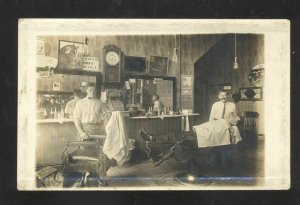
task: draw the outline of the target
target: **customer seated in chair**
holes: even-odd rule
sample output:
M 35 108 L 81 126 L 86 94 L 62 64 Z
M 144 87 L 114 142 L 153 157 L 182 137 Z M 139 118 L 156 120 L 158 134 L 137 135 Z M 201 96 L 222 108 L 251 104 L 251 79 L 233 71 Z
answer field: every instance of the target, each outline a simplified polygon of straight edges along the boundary
M 159 165 L 162 161 L 174 153 L 179 156 L 183 154 L 178 152 L 182 152 L 177 148 L 182 148 L 181 143 L 188 141 L 193 143 L 189 143 L 191 147 L 195 148 L 194 144 L 193 139 L 197 138 L 198 148 L 209 147 L 215 147 L 225 145 L 229 145 L 236 144 L 242 140 L 237 125 L 239 118 L 236 113 L 235 104 L 227 101 L 227 94 L 225 90 L 220 90 L 218 97 L 221 100 L 213 104 L 211 112 L 209 121 L 203 124 L 194 127 L 194 133 L 189 133 L 188 135 L 176 134 L 171 134 L 167 133 L 162 135 L 157 136 L 153 134 L 149 133 L 143 129 L 140 130 L 140 136 L 147 142 L 151 142 L 158 143 L 168 142 L 174 145 L 167 153 L 163 155 L 160 159 L 156 160 L 155 165 Z M 151 150 L 147 152 L 150 159 L 152 158 L 151 154 Z
M 219 90 L 218 95 L 219 101 L 214 103 L 211 110 L 209 121 L 198 126 L 194 126 L 194 130 L 196 131 L 198 143 L 198 147 L 208 147 L 219 146 L 223 145 L 236 144 L 242 140 L 239 131 L 238 127 L 236 126 L 240 118 L 237 116 L 235 104 L 227 101 L 227 92 L 224 90 Z

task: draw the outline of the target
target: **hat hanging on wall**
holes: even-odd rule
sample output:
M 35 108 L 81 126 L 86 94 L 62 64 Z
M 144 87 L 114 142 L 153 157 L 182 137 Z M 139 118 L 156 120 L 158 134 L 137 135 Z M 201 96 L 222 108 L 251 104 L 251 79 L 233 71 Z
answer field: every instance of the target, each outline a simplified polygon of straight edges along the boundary
M 249 80 L 251 85 L 253 86 L 260 87 L 258 86 L 263 86 L 264 82 L 264 64 L 259 64 L 255 66 L 251 69 L 249 76 L 248 74 L 248 78 Z

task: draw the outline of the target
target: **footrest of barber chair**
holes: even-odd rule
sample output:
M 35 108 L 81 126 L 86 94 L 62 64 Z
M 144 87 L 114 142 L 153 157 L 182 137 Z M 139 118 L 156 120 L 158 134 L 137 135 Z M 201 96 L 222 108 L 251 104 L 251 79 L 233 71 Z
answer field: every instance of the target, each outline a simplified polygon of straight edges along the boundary
M 156 166 L 158 166 L 164 161 L 170 158 L 175 152 L 175 146 L 171 147 L 169 151 L 165 154 L 164 154 L 161 156 L 157 157 L 157 159 L 155 160 L 152 159 L 153 163 L 154 161 L 154 166 L 158 167 Z
M 45 167 L 41 169 L 36 172 L 36 177 L 38 181 L 42 184 L 42 186 L 46 187 L 45 180 L 45 179 L 53 174 L 56 174 L 57 173 L 57 169 L 53 167 L 49 166 L 47 167 Z

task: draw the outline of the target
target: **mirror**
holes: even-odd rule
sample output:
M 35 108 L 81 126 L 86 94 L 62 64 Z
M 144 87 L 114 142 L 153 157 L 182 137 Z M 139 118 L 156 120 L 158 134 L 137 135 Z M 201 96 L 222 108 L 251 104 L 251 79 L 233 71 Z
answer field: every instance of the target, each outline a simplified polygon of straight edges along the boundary
M 71 92 L 59 92 L 61 93 L 50 92 L 44 91 L 46 92 L 41 92 L 37 93 L 36 103 L 37 107 L 37 119 L 41 119 L 62 118 L 70 118 L 69 114 L 68 112 L 67 114 L 65 109 L 68 102 L 74 99 L 74 94 Z M 54 109 L 53 112 L 55 112 L 55 107 L 56 108 L 57 116 L 51 116 L 50 111 L 51 113 L 51 107 Z M 84 98 L 86 95 L 86 93 L 82 93 L 80 97 L 80 98 Z M 50 106 L 51 100 L 52 98 L 52 103 L 56 105 L 55 106 Z
M 134 104 L 139 106 L 147 110 L 151 107 L 153 107 L 153 103 L 152 98 L 155 94 L 159 95 L 159 99 L 163 104 L 165 108 L 172 108 L 176 107 L 175 103 L 176 99 L 175 93 L 176 85 L 175 86 L 176 79 L 172 77 L 165 77 L 157 78 L 146 76 L 138 76 L 134 77 L 127 78 L 130 86 L 130 91 L 129 104 Z

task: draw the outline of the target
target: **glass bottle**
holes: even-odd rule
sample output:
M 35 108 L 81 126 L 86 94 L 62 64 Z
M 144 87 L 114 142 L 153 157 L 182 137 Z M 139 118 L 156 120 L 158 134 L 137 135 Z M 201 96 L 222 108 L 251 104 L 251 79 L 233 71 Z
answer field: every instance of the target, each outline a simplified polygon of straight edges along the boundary
M 169 110 L 170 115 L 173 115 L 174 113 L 174 111 L 173 111 L 171 106 L 170 105 Z
M 53 119 L 54 115 L 53 117 L 54 114 L 53 109 L 52 111 L 52 107 L 50 113 L 50 118 Z
M 43 114 L 44 118 L 47 118 L 47 113 L 46 109 L 44 109 Z
M 57 117 L 57 110 L 55 106 L 54 116 L 55 120 Z
M 63 120 L 64 116 L 64 109 L 62 105 L 61 106 L 61 117 Z

